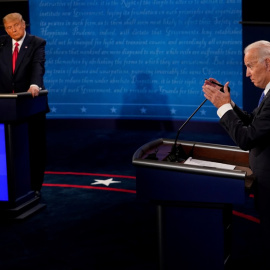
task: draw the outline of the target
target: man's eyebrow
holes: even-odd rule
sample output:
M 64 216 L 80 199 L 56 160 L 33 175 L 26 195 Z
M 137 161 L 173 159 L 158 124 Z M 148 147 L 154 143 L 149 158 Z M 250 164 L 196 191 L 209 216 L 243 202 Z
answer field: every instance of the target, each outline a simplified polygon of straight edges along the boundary
M 250 61 L 245 64 L 247 65 L 253 65 L 257 63 L 259 61 L 257 60 L 253 61 Z

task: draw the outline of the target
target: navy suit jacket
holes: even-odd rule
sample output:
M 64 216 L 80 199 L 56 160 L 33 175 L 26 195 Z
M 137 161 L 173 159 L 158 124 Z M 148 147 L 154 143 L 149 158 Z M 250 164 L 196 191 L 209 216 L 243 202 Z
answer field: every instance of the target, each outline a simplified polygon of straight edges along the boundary
M 21 92 L 26 92 L 29 88 L 31 84 L 37 84 L 40 88 L 45 89 L 44 84 L 43 78 L 45 71 L 45 49 L 46 41 L 38 37 L 31 35 L 27 33 L 19 52 L 16 64 L 16 68 L 14 74 L 12 72 L 12 39 L 7 35 L 0 36 L 0 93 Z
M 236 105 L 234 109 L 227 112 L 225 114 L 220 120 L 221 125 L 222 125 L 234 141 L 241 149 L 245 150 L 249 150 L 249 160 L 250 166 L 259 183 L 265 186 L 270 188 L 270 91 L 269 91 L 260 105 L 250 114 L 243 111 Z

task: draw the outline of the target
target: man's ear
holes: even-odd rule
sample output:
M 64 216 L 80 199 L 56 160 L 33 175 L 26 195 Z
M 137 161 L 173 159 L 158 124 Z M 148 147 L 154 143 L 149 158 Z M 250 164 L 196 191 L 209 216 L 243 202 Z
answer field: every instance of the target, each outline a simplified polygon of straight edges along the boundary
M 26 27 L 26 24 L 24 20 L 22 20 L 22 24 L 25 30 Z
M 266 58 L 265 61 L 267 70 L 270 71 L 270 58 Z

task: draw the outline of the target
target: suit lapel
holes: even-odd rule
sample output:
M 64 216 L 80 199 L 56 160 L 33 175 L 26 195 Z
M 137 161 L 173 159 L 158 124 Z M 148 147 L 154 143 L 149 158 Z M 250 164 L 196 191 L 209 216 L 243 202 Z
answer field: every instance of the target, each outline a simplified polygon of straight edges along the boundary
M 264 98 L 260 104 L 254 111 L 254 117 L 253 121 L 260 112 L 262 108 L 263 107 L 265 102 L 270 98 L 270 90 L 269 90 Z

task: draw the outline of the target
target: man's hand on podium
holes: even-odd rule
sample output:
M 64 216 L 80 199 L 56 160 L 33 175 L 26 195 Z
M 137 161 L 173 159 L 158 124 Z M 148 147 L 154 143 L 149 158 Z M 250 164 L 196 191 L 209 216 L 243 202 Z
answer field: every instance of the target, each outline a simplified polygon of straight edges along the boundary
M 39 87 L 35 85 L 31 85 L 27 92 L 30 92 L 32 95 L 32 97 L 35 97 L 39 95 Z

